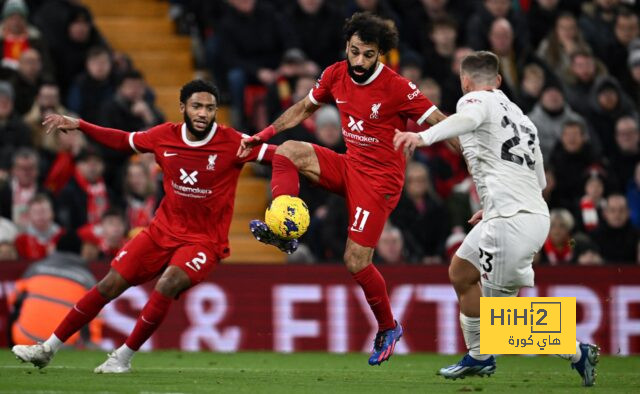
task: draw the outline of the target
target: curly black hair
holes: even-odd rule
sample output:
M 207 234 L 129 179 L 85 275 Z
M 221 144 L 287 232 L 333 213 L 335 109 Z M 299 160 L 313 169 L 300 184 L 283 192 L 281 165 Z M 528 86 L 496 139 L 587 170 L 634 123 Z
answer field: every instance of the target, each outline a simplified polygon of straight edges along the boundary
M 206 81 L 199 79 L 193 80 L 187 83 L 181 88 L 180 93 L 180 102 L 186 105 L 186 102 L 194 93 L 203 92 L 211 93 L 215 98 L 217 103 L 219 103 L 219 92 L 216 86 Z
M 357 34 L 360 39 L 366 43 L 376 43 L 381 53 L 387 53 L 398 45 L 398 32 L 393 21 L 383 19 L 369 12 L 359 12 L 354 14 L 346 21 L 343 29 L 345 41 L 349 41 L 354 34 Z

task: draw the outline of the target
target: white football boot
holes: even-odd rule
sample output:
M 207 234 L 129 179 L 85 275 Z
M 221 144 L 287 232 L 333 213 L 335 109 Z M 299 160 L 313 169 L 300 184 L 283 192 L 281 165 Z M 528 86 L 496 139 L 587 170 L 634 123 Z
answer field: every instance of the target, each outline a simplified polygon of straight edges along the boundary
M 17 345 L 13 346 L 12 351 L 17 358 L 23 362 L 29 362 L 39 368 L 43 368 L 47 366 L 54 356 L 54 353 L 48 345 L 40 344 L 34 345 Z
M 106 361 L 94 369 L 94 373 L 126 373 L 131 371 L 131 365 L 130 360 L 125 361 L 119 358 L 118 357 L 115 351 L 108 354 L 108 357 Z

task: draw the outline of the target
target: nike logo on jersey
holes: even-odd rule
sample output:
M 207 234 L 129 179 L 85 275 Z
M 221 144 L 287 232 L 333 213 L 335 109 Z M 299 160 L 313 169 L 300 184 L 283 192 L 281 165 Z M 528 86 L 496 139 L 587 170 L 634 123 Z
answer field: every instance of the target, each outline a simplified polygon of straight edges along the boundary
M 163 154 L 165 158 L 166 157 L 176 156 L 179 154 L 177 153 L 170 153 L 166 151 L 165 150 Z
M 339 104 L 347 103 L 347 101 L 343 101 L 343 100 L 336 99 L 336 103 Z

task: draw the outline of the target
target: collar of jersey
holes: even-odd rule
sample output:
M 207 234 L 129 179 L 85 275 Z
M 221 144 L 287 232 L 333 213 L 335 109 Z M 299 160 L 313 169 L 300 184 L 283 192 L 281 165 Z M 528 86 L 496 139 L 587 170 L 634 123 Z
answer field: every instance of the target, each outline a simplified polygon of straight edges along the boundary
M 214 122 L 209 133 L 205 139 L 198 141 L 190 141 L 187 137 L 187 128 L 185 123 L 182 124 L 181 131 L 182 139 L 185 144 L 189 146 L 195 147 L 199 147 L 205 145 L 212 139 L 215 134 L 217 130 L 217 124 L 218 123 Z
M 381 63 L 380 62 L 376 70 L 365 82 L 361 83 L 356 82 L 356 81 L 351 78 L 354 83 L 361 86 L 367 85 L 374 81 L 382 71 L 384 67 L 385 66 Z

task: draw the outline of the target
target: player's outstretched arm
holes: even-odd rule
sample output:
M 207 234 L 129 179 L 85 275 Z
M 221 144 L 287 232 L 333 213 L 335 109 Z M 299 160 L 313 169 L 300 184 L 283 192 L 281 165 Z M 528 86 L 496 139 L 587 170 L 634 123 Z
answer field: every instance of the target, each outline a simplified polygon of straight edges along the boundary
M 313 114 L 320 106 L 315 105 L 307 96 L 299 101 L 288 109 L 275 120 L 273 124 L 253 136 L 242 139 L 237 153 L 238 157 L 242 158 L 246 157 L 254 146 L 265 142 L 276 134 L 284 130 L 294 127 Z
M 54 114 L 46 116 L 43 122 L 47 134 L 54 130 L 60 130 L 64 132 L 71 130 L 78 129 L 99 143 L 110 148 L 117 150 L 132 151 L 133 149 L 129 142 L 130 133 L 120 130 L 101 127 L 76 118 Z

